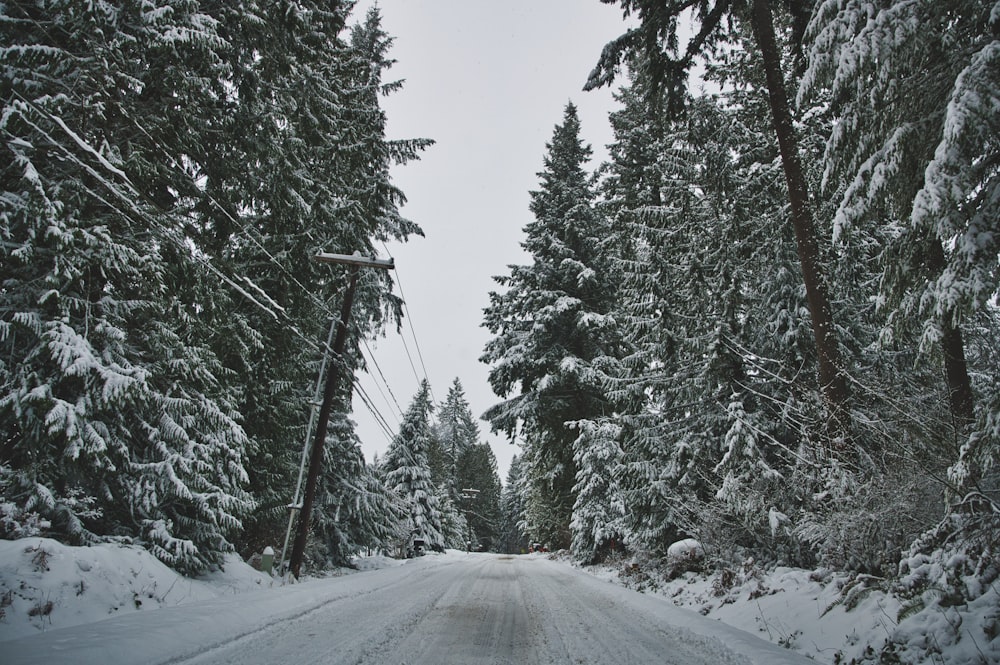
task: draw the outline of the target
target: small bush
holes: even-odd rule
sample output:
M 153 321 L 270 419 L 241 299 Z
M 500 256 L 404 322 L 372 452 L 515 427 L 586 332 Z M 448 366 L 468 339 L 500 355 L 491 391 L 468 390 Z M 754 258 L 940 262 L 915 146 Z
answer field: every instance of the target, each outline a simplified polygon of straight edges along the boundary
M 39 616 L 44 617 L 48 617 L 51 613 L 54 607 L 54 603 L 50 600 L 44 602 L 40 601 L 28 611 L 28 616 L 34 617 Z

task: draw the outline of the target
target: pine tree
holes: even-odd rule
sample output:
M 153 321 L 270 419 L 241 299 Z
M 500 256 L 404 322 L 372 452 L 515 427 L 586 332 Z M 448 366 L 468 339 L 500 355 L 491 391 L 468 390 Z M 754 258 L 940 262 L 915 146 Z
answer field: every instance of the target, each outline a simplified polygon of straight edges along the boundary
M 639 25 L 606 46 L 586 85 L 590 89 L 609 84 L 614 78 L 623 58 L 636 54 L 652 86 L 653 98 L 663 93 L 667 112 L 676 112 L 683 106 L 689 70 L 697 57 L 716 48 L 725 48 L 733 43 L 733 26 L 752 29 L 756 51 L 764 70 L 766 84 L 761 90 L 768 100 L 786 183 L 786 190 L 801 272 L 811 316 L 819 385 L 828 407 L 834 435 L 841 448 L 850 436 L 847 386 L 828 288 L 829 276 L 824 264 L 793 122 L 792 110 L 786 95 L 781 51 L 778 44 L 769 0 L 755 0 L 745 5 L 720 0 L 714 4 L 698 3 L 694 15 L 698 28 L 696 35 L 681 53 L 677 33 L 679 15 L 689 7 L 685 3 L 664 8 L 657 0 L 620 0 L 623 8 L 638 15 Z M 800 41 L 803 20 L 808 18 L 808 3 L 789 3 L 793 25 L 791 33 L 792 50 L 796 50 Z
M 458 502 L 460 491 L 460 486 L 457 479 L 459 458 L 466 449 L 478 443 L 480 432 L 471 412 L 460 380 L 456 378 L 451 386 L 443 404 L 439 407 L 434 428 L 437 461 L 440 477 L 434 479 L 446 490 L 453 501 Z
M 506 481 L 502 488 L 500 501 L 501 523 L 499 535 L 498 551 L 508 553 L 523 553 L 527 551 L 528 539 L 522 527 L 524 520 L 524 501 L 523 497 L 526 489 L 524 485 L 524 468 L 520 457 L 516 455 L 512 458 Z
M 399 432 L 394 438 L 380 464 L 387 484 L 407 505 L 407 519 L 410 538 L 423 540 L 429 547 L 441 547 L 445 544 L 442 532 L 442 521 L 437 492 L 431 480 L 426 450 L 430 435 L 430 417 L 432 409 L 429 384 L 425 379 L 403 417 Z
M 469 527 L 465 516 L 456 502 L 445 487 L 436 487 L 436 493 L 441 520 L 442 545 L 447 548 L 462 550 L 466 549 L 469 537 Z
M 335 567 L 351 567 L 355 556 L 364 550 L 388 550 L 407 536 L 403 526 L 408 516 L 405 502 L 393 492 L 389 491 L 366 463 L 352 422 L 342 410 L 333 416 L 328 435 L 321 485 L 313 514 L 312 545 L 307 552 L 316 568 Z
M 462 450 L 456 464 L 456 483 L 459 494 L 458 504 L 465 516 L 468 526 L 468 537 L 473 547 L 494 551 L 497 543 L 500 520 L 500 501 L 501 487 L 497 469 L 497 462 L 490 446 L 486 443 L 475 442 Z
M 624 533 L 625 506 L 618 482 L 621 470 L 622 452 L 619 443 L 622 428 L 610 422 L 596 423 L 587 421 L 576 424 L 580 434 L 574 444 L 574 455 L 578 470 L 575 491 L 576 496 L 571 525 L 573 535 L 572 552 L 576 559 L 587 564 L 598 562 L 606 553 L 615 549 L 621 544 Z
M 199 243 L 248 280 L 239 282 L 243 292 L 205 313 L 219 333 L 213 340 L 214 347 L 236 374 L 231 381 L 239 386 L 240 408 L 252 441 L 251 486 L 261 505 L 244 537 L 244 549 L 255 549 L 280 537 L 298 464 L 297 445 L 305 436 L 309 402 L 322 355 L 321 343 L 347 280 L 346 268 L 334 268 L 309 260 L 318 252 L 377 254 L 376 241 L 392 238 L 401 240 L 421 230 L 398 214 L 404 195 L 390 182 L 389 166 L 414 158 L 427 141 L 387 141 L 384 116 L 379 95 L 398 89 L 398 83 L 383 83 L 391 41 L 381 28 L 378 12 L 371 12 L 358 27 L 347 28 L 349 5 L 297 2 L 258 6 L 254 18 L 246 16 L 230 26 L 232 83 L 239 100 L 226 131 L 230 140 L 221 149 L 205 184 L 216 205 L 200 230 Z M 341 371 L 350 372 L 359 367 L 358 338 L 372 334 L 401 313 L 386 271 L 362 271 L 352 311 L 352 333 Z
M 936 348 L 943 363 L 953 425 L 962 430 L 974 419 L 974 399 L 961 323 L 991 309 L 985 306 L 997 287 L 993 233 L 998 177 L 983 161 L 996 134 L 997 118 L 986 100 L 995 95 L 996 32 L 989 29 L 989 6 L 980 2 L 920 7 L 897 2 L 886 5 L 862 1 L 821 3 L 811 26 L 810 66 L 802 86 L 802 98 L 828 96 L 837 101 L 833 108 L 839 127 L 825 146 L 825 187 L 836 200 L 834 235 L 853 251 L 859 234 L 873 238 L 883 249 L 874 258 L 884 267 L 879 298 L 887 318 L 883 339 L 887 344 L 916 335 L 923 355 Z M 874 113 L 867 100 L 875 98 L 884 100 Z
M 898 569 L 905 574 L 917 558 L 941 569 L 942 593 L 969 601 L 979 595 L 982 585 L 968 580 L 993 580 L 997 503 L 980 490 L 997 476 L 998 395 L 994 352 L 997 315 L 997 226 L 1000 185 L 995 157 L 1000 124 L 997 112 L 1000 48 L 996 7 L 987 2 L 918 3 L 835 0 L 819 3 L 807 34 L 809 63 L 800 92 L 800 102 L 828 108 L 838 126 L 825 144 L 823 185 L 834 209 L 834 234 L 845 255 L 870 259 L 881 270 L 880 281 L 872 290 L 876 304 L 875 325 L 881 327 L 878 349 L 884 383 L 877 395 L 905 425 L 885 418 L 886 448 L 903 459 L 907 483 L 938 491 L 944 479 L 950 506 L 943 519 L 929 510 L 907 532 L 925 531 L 910 547 Z M 880 510 L 906 521 L 914 512 L 909 501 L 895 511 Z M 916 583 L 911 592 L 923 594 L 928 587 Z M 885 490 L 900 495 L 896 486 Z
M 802 455 L 799 442 L 825 437 L 822 419 L 817 423 L 805 397 L 817 389 L 798 369 L 814 360 L 806 308 L 797 279 L 794 243 L 786 223 L 775 147 L 760 119 L 767 116 L 752 86 L 729 80 L 726 95 L 689 97 L 683 117 L 667 115 L 640 63 L 635 63 L 630 86 L 618 93 L 624 108 L 611 116 L 616 135 L 602 185 L 606 211 L 618 236 L 616 270 L 621 275 L 616 316 L 625 332 L 629 352 L 602 367 L 608 391 L 619 406 L 614 425 L 621 428 L 621 454 L 614 473 L 625 509 L 621 529 L 629 545 L 662 553 L 678 537 L 695 536 L 721 548 L 756 545 L 769 536 L 767 505 L 799 505 L 802 496 L 783 479 L 795 473 Z M 745 54 L 729 52 L 724 75 L 736 78 L 747 64 Z M 594 508 L 598 516 L 607 508 L 597 499 Z M 586 425 L 596 432 L 604 424 L 594 421 Z
M 613 319 L 608 316 L 615 296 L 600 246 L 609 229 L 595 208 L 592 182 L 584 167 L 592 152 L 580 139 L 580 122 L 572 102 L 566 107 L 562 124 L 556 127 L 544 161 L 540 189 L 531 193 L 531 211 L 536 219 L 525 227 L 524 249 L 533 257 L 531 266 L 511 266 L 511 275 L 495 278 L 506 291 L 490 294 L 491 304 L 485 311 L 484 324 L 494 336 L 480 360 L 491 365 L 490 382 L 496 394 L 507 399 L 488 410 L 485 416 L 495 429 L 513 437 L 520 431 L 525 447 L 524 460 L 529 470 L 527 509 L 530 534 L 554 547 L 568 547 L 576 470 L 572 445 L 576 435 L 565 423 L 605 415 L 610 407 L 591 363 L 596 359 L 617 353 L 618 336 Z
M 448 503 L 461 515 L 462 531 L 457 546 L 464 548 L 471 541 L 474 546 L 492 548 L 495 541 L 498 522 L 500 483 L 496 468 L 496 460 L 488 444 L 480 443 L 480 431 L 471 412 L 460 380 L 456 377 L 443 403 L 439 408 L 433 430 L 441 467 L 439 488 L 448 498 Z
M 204 162 L 210 135 L 226 112 L 220 94 L 225 72 L 217 21 L 189 3 L 175 2 L 165 12 L 149 13 L 130 3 L 119 10 L 98 6 L 9 3 L 2 8 L 4 44 L 21 46 L 5 52 L 3 125 L 12 159 L 3 167 L 0 224 L 3 246 L 0 379 L 7 388 L 0 402 L 4 495 L 52 518 L 56 532 L 77 541 L 125 535 L 147 545 L 159 558 L 186 572 L 218 564 L 251 501 L 244 488 L 246 438 L 235 409 L 235 392 L 221 388 L 226 372 L 210 348 L 192 296 L 217 279 L 212 270 L 187 244 L 187 216 L 202 195 L 190 182 Z M 179 133 L 181 111 L 194 129 Z M 173 156 L 164 156 L 165 141 L 172 142 Z
M 283 527 L 310 397 L 330 308 L 341 285 L 337 274 L 308 260 L 318 251 L 375 253 L 375 242 L 421 232 L 397 212 L 404 196 L 389 180 L 389 166 L 412 159 L 429 141 L 387 141 L 379 97 L 400 85 L 382 82 L 390 43 L 375 11 L 347 34 L 348 4 L 166 1 L 161 12 L 131 1 L 119 7 L 9 3 L 2 8 L 4 43 L 21 46 L 5 52 L 3 125 L 13 159 L 0 169 L 5 194 L 0 199 L 3 246 L 0 379 L 11 388 L 1 402 L 4 495 L 49 514 L 61 531 L 82 540 L 111 534 L 134 536 L 176 567 L 191 571 L 219 561 L 234 534 L 244 550 L 275 543 Z M 371 334 L 400 313 L 386 273 L 374 271 L 361 281 L 353 318 L 358 335 Z M 260 507 L 238 530 L 254 499 Z

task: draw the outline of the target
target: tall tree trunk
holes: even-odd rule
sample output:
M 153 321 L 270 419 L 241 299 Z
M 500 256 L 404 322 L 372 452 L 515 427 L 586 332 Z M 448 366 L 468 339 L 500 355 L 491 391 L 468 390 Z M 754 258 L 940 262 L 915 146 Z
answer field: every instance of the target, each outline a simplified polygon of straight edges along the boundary
M 942 346 L 951 412 L 957 427 L 962 428 L 973 420 L 974 412 L 974 400 L 964 352 L 964 342 L 961 330 L 947 322 L 942 322 Z
M 847 440 L 849 431 L 848 414 L 849 391 L 840 364 L 839 348 L 825 279 L 820 261 L 814 221 L 809 203 L 808 191 L 799 156 L 790 107 L 784 85 L 780 54 L 774 33 L 773 22 L 768 0 L 754 0 L 751 20 L 754 34 L 764 65 L 770 106 L 788 190 L 792 224 L 794 228 L 818 357 L 820 387 L 828 406 L 835 433 Z
M 941 345 L 949 399 L 949 405 L 956 428 L 961 429 L 972 421 L 974 416 L 974 399 L 964 351 L 964 339 L 960 328 L 952 324 L 950 316 L 944 316 L 940 323 L 942 332 Z M 946 264 L 944 252 L 940 242 L 933 237 L 928 244 L 927 265 L 936 275 L 944 270 Z

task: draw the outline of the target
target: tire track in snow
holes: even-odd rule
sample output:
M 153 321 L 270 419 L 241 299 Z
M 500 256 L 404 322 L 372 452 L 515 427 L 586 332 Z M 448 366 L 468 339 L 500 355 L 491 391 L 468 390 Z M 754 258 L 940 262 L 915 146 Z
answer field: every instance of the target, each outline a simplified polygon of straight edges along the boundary
M 263 628 L 258 628 L 228 639 L 196 654 L 168 661 L 162 665 L 271 665 L 288 661 L 291 652 L 297 665 L 362 662 L 383 642 L 392 640 L 394 633 L 418 622 L 428 609 L 424 604 L 396 603 L 386 599 L 420 597 L 413 589 L 415 582 L 427 594 L 434 594 L 440 586 L 432 581 L 441 576 L 448 577 L 447 567 L 435 566 L 421 568 L 414 566 L 401 566 L 391 576 L 371 575 L 382 583 L 358 592 L 339 594 L 300 613 L 284 617 Z M 369 621 L 359 621 L 357 617 L 370 617 Z M 413 576 L 405 574 L 413 569 Z
M 603 664 L 612 662 L 617 665 L 654 663 L 666 665 L 745 665 L 747 661 L 710 638 L 702 637 L 659 621 L 647 614 L 622 604 L 608 594 L 601 594 L 603 584 L 595 588 L 590 579 L 575 574 L 561 565 L 542 560 L 533 562 L 541 569 L 532 576 L 536 583 L 532 586 L 528 602 L 533 614 L 539 617 L 543 644 L 537 651 L 548 656 L 536 662 L 543 663 Z

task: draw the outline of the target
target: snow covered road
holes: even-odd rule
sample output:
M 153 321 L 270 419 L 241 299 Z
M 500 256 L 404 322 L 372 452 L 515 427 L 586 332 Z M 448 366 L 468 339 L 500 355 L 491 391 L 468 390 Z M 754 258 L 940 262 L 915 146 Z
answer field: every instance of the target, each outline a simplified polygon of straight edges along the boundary
M 202 665 L 217 664 L 270 665 L 292 662 L 296 665 L 355 663 L 406 665 L 453 663 L 605 663 L 619 665 L 628 663 L 793 665 L 813 662 L 752 636 L 671 605 L 662 598 L 645 596 L 592 577 L 565 564 L 541 557 L 450 553 L 443 556 L 428 556 L 393 568 L 250 593 L 211 601 L 112 618 L 101 622 L 55 630 L 2 644 L 0 662 L 10 665 L 23 663 L 120 665 L 125 663 Z

